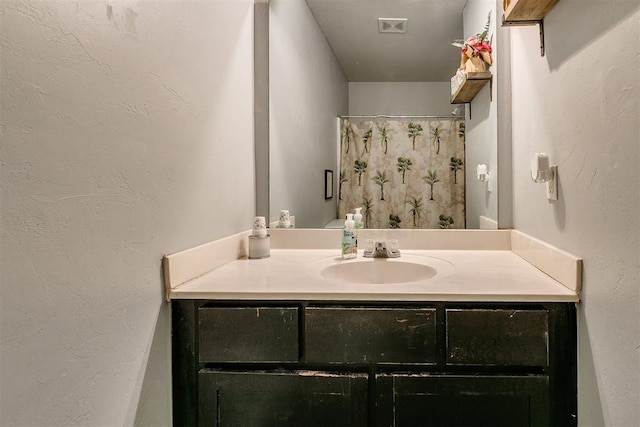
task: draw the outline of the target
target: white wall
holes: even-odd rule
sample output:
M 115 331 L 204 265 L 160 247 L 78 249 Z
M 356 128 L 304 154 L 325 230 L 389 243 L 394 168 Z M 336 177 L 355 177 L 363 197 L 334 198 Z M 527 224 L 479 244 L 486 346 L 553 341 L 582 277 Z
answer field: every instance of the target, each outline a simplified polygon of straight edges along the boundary
M 1 224 L 0 425 L 63 425 L 171 425 L 170 336 L 169 305 L 162 300 L 161 256 L 249 228 L 254 211 L 252 120 L 252 1 L 129 1 L 4 1 L 0 2 L 2 135 Z
M 349 115 L 439 115 L 450 116 L 452 110 L 456 107 L 450 104 L 450 82 L 349 82 Z M 453 75 L 456 70 L 451 70 Z
M 635 1 L 567 1 L 559 1 L 545 20 L 546 57 L 539 56 L 538 27 L 511 28 L 512 58 L 514 224 L 516 228 L 584 258 L 584 273 L 582 301 L 578 306 L 578 419 L 581 426 L 636 426 L 640 417 L 640 323 L 639 319 L 640 259 L 640 133 L 638 125 L 640 117 L 640 48 L 640 5 Z M 559 201 L 551 202 L 546 199 L 544 185 L 533 183 L 529 177 L 529 162 L 533 152 L 547 152 L 559 169 Z
M 271 0 L 269 6 L 269 99 L 270 119 L 269 123 L 270 167 L 270 221 L 277 221 L 280 209 L 289 209 L 296 218 L 296 227 L 321 227 L 337 216 L 336 197 L 328 201 L 324 199 L 324 169 L 334 170 L 334 182 L 338 179 L 336 132 L 336 117 L 347 113 L 348 103 L 348 88 L 346 78 L 304 0 Z
M 488 12 L 492 12 L 489 34 L 493 35 L 492 52 L 494 64 L 490 69 L 493 75 L 493 89 L 490 84 L 485 85 L 472 101 L 466 122 L 466 161 L 465 170 L 467 228 L 480 228 L 480 215 L 497 221 L 497 197 L 496 184 L 498 179 L 497 160 L 497 108 L 498 70 L 496 64 L 500 59 L 497 47 L 497 32 L 496 21 L 501 18 L 496 12 L 496 2 L 492 0 L 474 0 L 468 2 L 465 7 L 463 16 L 464 38 L 482 32 L 486 24 Z M 494 188 L 493 192 L 487 192 L 487 184 L 477 180 L 476 168 L 478 164 L 485 164 L 491 174 Z M 493 99 L 491 99 L 491 90 L 493 90 Z

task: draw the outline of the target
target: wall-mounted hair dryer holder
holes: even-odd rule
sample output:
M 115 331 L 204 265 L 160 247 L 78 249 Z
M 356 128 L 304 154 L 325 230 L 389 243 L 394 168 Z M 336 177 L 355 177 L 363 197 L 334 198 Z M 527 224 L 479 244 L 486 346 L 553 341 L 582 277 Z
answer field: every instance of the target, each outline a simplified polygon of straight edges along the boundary
M 487 192 L 492 192 L 493 188 L 492 183 L 492 179 L 491 174 L 488 170 L 487 166 L 484 164 L 478 164 L 477 167 L 477 177 L 478 181 L 487 183 Z
M 532 180 L 537 183 L 546 183 L 546 188 L 547 198 L 550 200 L 558 200 L 557 165 L 550 165 L 549 156 L 545 153 L 535 153 L 531 160 L 530 171 Z

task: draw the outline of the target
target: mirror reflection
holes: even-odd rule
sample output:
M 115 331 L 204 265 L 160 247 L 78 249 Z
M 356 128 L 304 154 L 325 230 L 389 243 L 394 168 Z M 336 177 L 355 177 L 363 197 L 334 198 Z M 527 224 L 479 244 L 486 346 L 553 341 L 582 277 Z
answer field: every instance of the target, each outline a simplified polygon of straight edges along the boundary
M 341 218 L 353 211 L 353 207 L 362 207 L 365 228 L 464 228 L 465 221 L 464 202 L 465 191 L 464 180 L 464 121 L 459 119 L 414 117 L 408 118 L 399 116 L 374 119 L 351 117 L 341 119 L 341 138 L 338 191 L 338 217 Z
M 282 209 L 288 209 L 295 220 L 295 227 L 343 227 L 345 214 L 361 206 L 367 228 L 478 228 L 481 217 L 496 218 L 497 200 L 487 189 L 487 183 L 476 180 L 476 165 L 482 163 L 495 173 L 495 103 L 489 100 L 489 84 L 474 102 L 472 120 L 465 116 L 465 105 L 450 105 L 450 80 L 460 64 L 460 50 L 450 45 L 453 41 L 482 30 L 494 2 L 478 0 L 405 0 L 269 0 L 269 94 L 270 216 L 272 224 Z M 325 199 L 325 170 L 333 170 L 333 198 Z

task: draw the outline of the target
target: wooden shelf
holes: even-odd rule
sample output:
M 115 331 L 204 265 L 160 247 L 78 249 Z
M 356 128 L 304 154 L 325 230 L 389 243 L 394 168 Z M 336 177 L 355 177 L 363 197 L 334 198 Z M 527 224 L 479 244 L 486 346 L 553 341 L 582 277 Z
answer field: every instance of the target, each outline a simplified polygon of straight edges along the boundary
M 488 70 L 483 72 L 469 72 L 466 79 L 460 86 L 452 96 L 451 100 L 451 104 L 469 103 L 487 83 L 491 80 L 492 74 Z
M 545 56 L 544 30 L 543 19 L 559 0 L 511 0 L 504 13 L 502 19 L 502 26 L 520 26 L 539 25 L 540 45 L 540 52 L 541 56 Z
M 504 21 L 507 22 L 536 21 L 541 21 L 559 0 L 511 0 L 510 4 L 504 12 Z

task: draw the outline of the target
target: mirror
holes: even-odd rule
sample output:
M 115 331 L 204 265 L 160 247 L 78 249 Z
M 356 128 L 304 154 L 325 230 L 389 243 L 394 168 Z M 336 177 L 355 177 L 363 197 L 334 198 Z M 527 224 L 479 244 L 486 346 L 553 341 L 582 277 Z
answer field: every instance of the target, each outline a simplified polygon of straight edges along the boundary
M 496 66 L 492 67 L 495 84 L 485 86 L 472 103 L 472 112 L 466 105 L 450 105 L 450 80 L 458 68 L 461 52 L 450 43 L 483 31 L 490 11 L 494 65 L 498 59 L 496 44 L 496 1 L 483 0 L 280 0 L 268 0 L 269 168 L 269 207 L 259 207 L 257 212 L 267 212 L 273 225 L 281 209 L 290 210 L 297 228 L 319 228 L 343 225 L 345 219 L 338 217 L 338 209 L 350 211 L 369 200 L 373 204 L 370 227 L 429 228 L 497 228 L 497 96 L 490 99 L 496 85 Z M 442 157 L 438 166 L 414 154 L 421 147 Z M 333 171 L 333 198 L 326 198 L 325 170 Z M 486 165 L 491 177 L 483 182 L 476 178 L 477 164 Z M 463 188 L 448 200 L 446 188 L 455 184 Z M 385 164 L 374 163 L 374 145 L 378 157 L 386 155 L 390 160 Z M 449 148 L 461 139 L 462 152 Z M 356 188 L 350 197 L 344 192 L 348 184 Z

